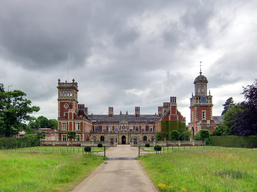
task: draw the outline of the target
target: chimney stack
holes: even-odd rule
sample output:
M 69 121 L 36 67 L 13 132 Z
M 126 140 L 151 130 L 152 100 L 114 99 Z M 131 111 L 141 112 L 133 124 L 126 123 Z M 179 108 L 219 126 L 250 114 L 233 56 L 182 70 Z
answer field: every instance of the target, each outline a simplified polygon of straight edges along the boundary
M 163 114 L 163 107 L 162 106 L 158 106 L 158 116 L 164 115 Z
M 108 115 L 109 117 L 113 117 L 114 116 L 113 111 L 113 107 L 109 107 L 108 110 Z
M 164 113 L 169 110 L 170 106 L 170 103 L 168 102 L 164 102 L 163 105 L 163 113 Z
M 172 115 L 176 115 L 177 113 L 177 108 L 176 97 L 170 97 L 170 114 Z
M 140 107 L 135 107 L 135 117 L 140 117 Z

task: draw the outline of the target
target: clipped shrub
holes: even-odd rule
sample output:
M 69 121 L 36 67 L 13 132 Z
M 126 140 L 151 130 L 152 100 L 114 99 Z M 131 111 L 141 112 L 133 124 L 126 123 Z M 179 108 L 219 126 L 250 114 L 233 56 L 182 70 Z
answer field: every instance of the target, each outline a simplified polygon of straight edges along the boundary
M 173 130 L 170 134 L 170 140 L 179 140 L 180 136 L 180 135 L 179 131 L 175 130 Z
M 203 141 L 210 138 L 210 134 L 209 130 L 206 130 L 202 129 L 203 130 L 200 130 L 199 134 L 202 141 L 203 139 Z
M 91 147 L 90 146 L 86 146 L 85 148 L 84 146 L 84 151 L 87 152 L 91 152 Z
M 155 151 L 161 151 L 162 147 L 159 145 L 155 145 L 154 148 Z
M 191 133 L 188 131 L 184 131 L 181 133 L 180 140 L 186 141 L 190 140 Z
M 102 143 L 98 143 L 97 147 L 98 146 L 99 147 L 103 147 Z
M 150 145 L 151 144 L 147 143 L 146 142 L 145 147 L 150 147 Z

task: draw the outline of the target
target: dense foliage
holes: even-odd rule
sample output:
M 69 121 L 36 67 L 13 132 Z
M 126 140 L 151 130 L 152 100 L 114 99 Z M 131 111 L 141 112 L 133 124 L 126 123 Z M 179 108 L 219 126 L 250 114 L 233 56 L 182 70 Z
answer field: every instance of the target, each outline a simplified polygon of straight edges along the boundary
M 30 121 L 34 119 L 35 118 L 29 115 L 35 113 L 33 112 L 37 112 L 41 109 L 40 108 L 36 106 L 31 106 L 31 101 L 24 98 L 26 95 L 25 93 L 19 90 L 16 90 L 12 91 L 4 92 L 0 91 L 0 137 L 11 137 L 19 132 L 27 129 L 27 124 L 26 126 L 25 121 Z
M 234 147 L 242 147 L 242 146 L 247 148 L 252 147 L 257 147 L 257 136 L 246 136 L 248 137 L 241 136 L 229 135 L 227 136 L 212 136 L 211 139 L 211 144 L 214 146 Z
M 169 137 L 169 133 L 162 132 L 158 132 L 158 130 L 155 135 L 156 142 L 157 141 L 162 141 L 166 138 L 167 140 Z
M 97 147 L 98 146 L 99 147 L 103 147 L 102 143 L 98 143 Z
M 150 147 L 150 145 L 151 144 L 147 143 L 146 142 L 145 147 Z
M 47 119 L 47 118 L 43 116 L 39 116 L 36 120 L 30 121 L 28 125 L 31 129 L 46 128 L 57 129 L 58 127 L 58 121 L 55 119 Z
M 231 135 L 246 136 L 253 135 L 257 135 L 257 84 L 257 80 L 255 80 L 253 84 L 245 87 L 243 87 L 243 92 L 245 99 L 246 100 L 242 102 L 237 104 L 234 104 L 233 99 L 232 97 L 226 100 L 225 104 L 223 105 L 224 107 L 224 111 L 222 112 L 223 116 L 223 123 L 213 132 L 212 136 Z
M 186 141 L 190 140 L 191 133 L 188 131 L 183 131 L 180 136 L 180 140 Z
M 231 97 L 227 99 L 225 103 L 224 105 L 223 103 L 224 109 L 225 110 L 223 110 L 221 115 L 224 115 L 222 114 L 226 113 L 227 110 L 234 105 L 234 102 L 232 97 Z
M 17 148 L 25 147 L 38 146 L 40 145 L 40 139 L 29 134 L 30 135 L 25 135 L 24 137 L 20 138 L 5 138 L 7 137 L 0 138 L 0 149 L 4 149 Z
M 154 148 L 155 151 L 161 151 L 162 147 L 159 145 L 155 145 Z
M 246 100 L 245 101 L 241 103 L 241 106 L 242 110 L 237 113 L 233 118 L 234 122 L 234 132 L 238 135 L 240 136 L 257 135 L 257 80 L 255 80 L 255 82 L 251 85 L 249 85 L 245 87 L 243 87 L 243 93 Z
M 205 140 L 210 138 L 210 134 L 209 130 L 206 130 L 202 129 L 201 131 L 200 129 L 199 135 L 201 140 Z
M 76 135 L 77 135 L 76 131 L 67 131 L 67 138 L 70 139 L 76 139 Z
M 87 152 L 91 152 L 91 147 L 90 146 L 86 146 L 85 148 L 84 146 L 84 151 Z
M 170 140 L 179 140 L 180 136 L 180 132 L 176 130 L 172 130 L 174 131 L 171 131 L 170 136 Z

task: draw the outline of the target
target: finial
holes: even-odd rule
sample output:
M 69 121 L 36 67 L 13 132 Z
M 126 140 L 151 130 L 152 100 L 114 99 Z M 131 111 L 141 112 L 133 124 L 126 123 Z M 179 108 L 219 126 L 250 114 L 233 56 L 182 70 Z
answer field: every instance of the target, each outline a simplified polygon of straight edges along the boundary
M 202 75 L 201 65 L 202 61 L 200 61 L 200 75 Z
M 209 89 L 209 95 L 211 95 L 211 91 Z

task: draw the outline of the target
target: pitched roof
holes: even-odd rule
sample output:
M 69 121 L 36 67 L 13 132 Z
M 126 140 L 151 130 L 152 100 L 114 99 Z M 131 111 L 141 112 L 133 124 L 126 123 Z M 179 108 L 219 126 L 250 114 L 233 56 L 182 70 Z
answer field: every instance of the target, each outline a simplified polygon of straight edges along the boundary
M 153 123 L 160 118 L 158 115 L 140 115 L 139 117 L 135 117 L 135 115 L 130 115 L 122 114 L 120 115 L 115 115 L 112 117 L 107 116 L 109 115 L 89 115 L 88 118 L 94 123 L 118 123 L 124 120 L 125 121 L 127 121 L 129 123 Z
M 213 120 L 217 121 L 216 122 L 216 124 L 220 124 L 224 121 L 222 117 L 223 116 L 212 116 Z

